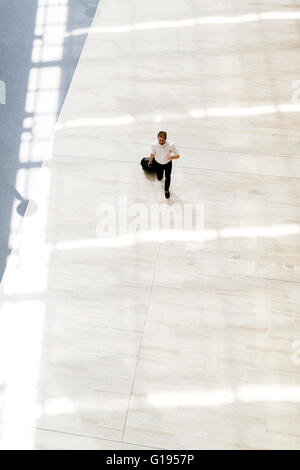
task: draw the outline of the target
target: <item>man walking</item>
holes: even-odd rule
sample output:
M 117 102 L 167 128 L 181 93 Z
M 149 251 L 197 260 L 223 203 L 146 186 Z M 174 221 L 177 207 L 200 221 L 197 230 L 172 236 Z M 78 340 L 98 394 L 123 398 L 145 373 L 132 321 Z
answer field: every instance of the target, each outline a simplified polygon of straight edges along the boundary
M 172 159 L 176 159 L 180 157 L 177 150 L 175 146 L 172 142 L 167 140 L 167 133 L 164 131 L 160 131 L 158 134 L 158 142 L 154 142 L 151 148 L 151 152 L 150 159 L 148 165 L 149 167 L 153 164 L 156 171 L 158 180 L 162 180 L 165 171 L 165 197 L 168 199 L 170 196 L 169 187 L 170 187 L 172 167 Z

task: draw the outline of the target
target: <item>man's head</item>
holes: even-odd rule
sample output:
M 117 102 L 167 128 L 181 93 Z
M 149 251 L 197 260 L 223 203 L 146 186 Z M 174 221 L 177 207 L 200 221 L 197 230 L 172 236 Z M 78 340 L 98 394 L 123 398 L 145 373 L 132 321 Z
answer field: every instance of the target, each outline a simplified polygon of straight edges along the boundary
M 166 141 L 167 137 L 167 133 L 164 131 L 160 131 L 158 134 L 158 141 L 160 145 L 164 145 Z

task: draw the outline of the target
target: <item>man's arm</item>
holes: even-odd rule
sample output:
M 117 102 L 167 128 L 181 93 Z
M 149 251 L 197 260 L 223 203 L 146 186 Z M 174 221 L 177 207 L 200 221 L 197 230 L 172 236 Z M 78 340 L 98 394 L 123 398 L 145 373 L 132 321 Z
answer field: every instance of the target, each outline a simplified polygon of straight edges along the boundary
M 152 153 L 151 153 L 148 165 L 149 166 L 153 165 L 152 164 L 153 159 L 155 155 Z
M 168 160 L 176 159 L 180 158 L 180 156 L 177 149 L 176 148 L 174 144 L 172 144 L 171 149 L 171 153 L 175 154 L 172 157 L 171 154 L 168 158 Z

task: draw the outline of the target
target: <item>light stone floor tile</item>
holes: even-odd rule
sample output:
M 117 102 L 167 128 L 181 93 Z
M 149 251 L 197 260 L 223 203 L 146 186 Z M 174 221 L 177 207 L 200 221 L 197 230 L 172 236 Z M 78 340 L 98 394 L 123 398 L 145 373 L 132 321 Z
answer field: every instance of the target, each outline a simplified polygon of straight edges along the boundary
M 15 438 L 15 442 L 19 442 L 19 449 L 28 450 L 103 450 L 107 451 L 122 450 L 132 450 L 132 451 L 157 449 L 158 448 L 145 447 L 137 445 L 133 443 L 122 442 L 115 440 L 109 440 L 81 435 L 71 434 L 43 429 L 19 428 L 14 428 L 9 430 L 2 424 L 0 424 L 0 436 L 12 432 Z M 0 449 L 7 449 L 8 446 L 2 447 L 4 441 L 1 441 Z M 12 446 L 12 450 L 16 447 Z
M 35 433 L 35 445 L 34 450 L 103 450 L 107 451 L 118 450 L 130 450 L 134 451 L 145 450 L 150 450 L 154 448 L 116 441 L 92 438 L 92 437 L 77 436 L 54 432 L 37 430 Z
M 299 146 L 299 104 L 292 84 L 299 79 L 299 12 L 291 0 L 228 2 L 132 0 L 130 8 L 124 0 L 102 0 L 98 9 L 57 125 L 52 147 L 40 173 L 40 182 L 32 196 L 37 208 L 31 217 L 25 217 L 0 289 L 0 448 L 71 449 L 134 449 L 151 448 L 180 449 L 300 449 L 299 415 L 300 379 L 300 318 L 299 187 L 300 169 Z M 141 224 L 135 233 L 117 230 L 105 233 L 100 225 L 105 207 L 126 219 L 129 227 L 139 207 L 146 211 L 145 220 L 150 223 L 149 212 L 156 204 L 170 214 L 176 207 L 183 210 L 187 204 L 199 205 L 203 211 L 200 245 L 181 239 L 165 241 L 162 228 L 158 238 L 143 238 L 149 229 Z M 140 164 L 160 130 L 165 128 L 182 156 L 173 164 L 171 199 L 165 201 L 162 183 L 143 173 Z

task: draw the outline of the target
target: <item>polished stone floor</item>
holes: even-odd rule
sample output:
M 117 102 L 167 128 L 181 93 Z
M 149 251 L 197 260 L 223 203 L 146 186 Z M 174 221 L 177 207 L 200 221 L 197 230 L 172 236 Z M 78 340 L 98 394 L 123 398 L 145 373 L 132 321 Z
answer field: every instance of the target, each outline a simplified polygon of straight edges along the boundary
M 228 2 L 191 0 L 130 0 L 101 0 L 65 102 L 33 197 L 36 206 L 32 216 L 25 218 L 3 279 L 0 297 L 0 444 L 2 448 L 51 449 L 56 448 L 109 449 L 300 449 L 300 289 L 300 164 L 299 151 L 300 95 L 300 5 L 291 0 L 233 0 Z M 180 152 L 180 159 L 173 161 L 171 199 L 165 200 L 162 183 L 142 172 L 139 159 L 148 154 L 159 130 L 165 130 Z M 150 212 L 163 207 L 163 221 L 177 211 L 182 219 L 192 206 L 193 230 L 172 226 L 169 232 L 151 225 Z M 195 218 L 200 225 L 194 230 Z

